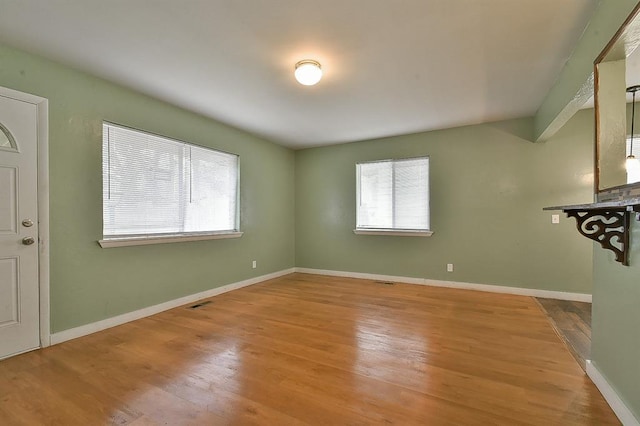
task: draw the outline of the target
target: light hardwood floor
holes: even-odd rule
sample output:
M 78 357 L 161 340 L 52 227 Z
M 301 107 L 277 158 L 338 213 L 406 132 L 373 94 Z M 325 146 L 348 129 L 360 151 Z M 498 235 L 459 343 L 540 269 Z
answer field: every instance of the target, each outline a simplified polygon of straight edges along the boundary
M 600 425 L 619 424 L 610 408 L 562 343 L 533 298 L 403 284 L 388 285 L 362 280 L 294 274 L 211 298 L 211 302 L 195 310 L 182 307 L 95 334 L 0 362 L 0 425 L 28 424 L 91 425 L 95 424 L 168 425 L 194 424 L 211 425 L 385 424 L 416 425 Z

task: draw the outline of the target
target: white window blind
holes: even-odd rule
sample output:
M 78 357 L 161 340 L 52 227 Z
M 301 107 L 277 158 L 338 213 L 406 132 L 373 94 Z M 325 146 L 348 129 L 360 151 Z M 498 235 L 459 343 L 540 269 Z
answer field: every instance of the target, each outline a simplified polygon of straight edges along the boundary
M 239 161 L 238 156 L 192 145 L 155 135 L 118 126 L 103 122 L 103 233 L 105 237 L 143 236 L 154 235 L 176 235 L 228 231 L 232 232 L 238 229 L 237 219 L 238 181 Z
M 406 230 L 429 230 L 430 223 L 429 210 L 429 157 L 407 159 L 378 161 L 357 164 L 357 229 Z

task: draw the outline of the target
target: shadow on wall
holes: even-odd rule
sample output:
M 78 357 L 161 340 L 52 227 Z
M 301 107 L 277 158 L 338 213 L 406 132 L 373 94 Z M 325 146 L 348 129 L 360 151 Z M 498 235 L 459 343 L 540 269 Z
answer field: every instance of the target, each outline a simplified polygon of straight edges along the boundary
M 534 133 L 534 120 L 508 120 L 506 121 L 502 121 L 490 123 L 487 124 L 488 126 L 499 130 L 504 133 L 515 136 L 524 141 L 531 142 L 535 142 Z

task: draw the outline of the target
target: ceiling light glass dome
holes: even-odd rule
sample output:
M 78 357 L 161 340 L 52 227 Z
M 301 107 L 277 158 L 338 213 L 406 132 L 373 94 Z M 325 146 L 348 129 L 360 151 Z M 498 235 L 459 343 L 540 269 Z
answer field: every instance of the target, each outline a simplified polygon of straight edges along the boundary
M 297 81 L 301 84 L 309 86 L 314 85 L 318 83 L 322 77 L 322 71 L 320 63 L 316 61 L 312 60 L 303 60 L 296 63 L 295 68 L 295 77 Z

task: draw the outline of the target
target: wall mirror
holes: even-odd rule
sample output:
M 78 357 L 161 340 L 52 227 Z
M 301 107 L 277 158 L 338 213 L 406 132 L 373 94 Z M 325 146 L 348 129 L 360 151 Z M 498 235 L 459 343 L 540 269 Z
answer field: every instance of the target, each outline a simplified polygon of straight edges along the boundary
M 595 61 L 595 121 L 596 134 L 595 189 L 600 201 L 607 198 L 607 194 L 615 193 L 619 197 L 637 196 L 640 191 L 640 48 L 640 4 L 639 4 Z M 635 106 L 635 117 L 632 121 L 632 112 Z M 634 95 L 636 103 L 633 103 Z

